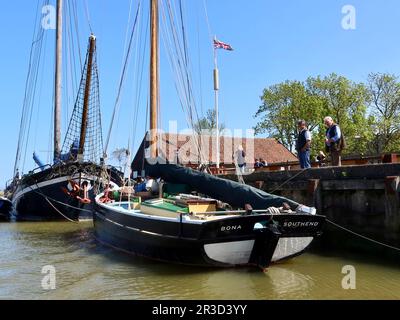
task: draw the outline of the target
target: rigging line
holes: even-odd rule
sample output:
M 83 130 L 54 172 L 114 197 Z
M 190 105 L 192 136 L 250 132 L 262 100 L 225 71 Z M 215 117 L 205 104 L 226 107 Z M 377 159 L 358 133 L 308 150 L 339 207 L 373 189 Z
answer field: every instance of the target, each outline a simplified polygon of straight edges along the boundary
M 25 83 L 25 91 L 23 100 L 23 104 L 20 125 L 20 129 L 17 147 L 16 157 L 14 165 L 14 177 L 18 170 L 21 159 L 21 154 L 23 147 L 25 137 L 26 121 L 26 115 L 28 106 L 30 81 L 32 72 L 34 73 L 33 69 L 34 65 L 35 46 L 38 41 L 40 41 L 40 34 L 36 40 L 37 29 L 34 29 L 32 39 L 29 61 L 28 70 Z M 39 13 L 40 4 L 40 0 L 37 0 L 37 7 L 35 17 L 35 25 L 37 25 Z M 44 5 L 48 4 L 48 0 L 45 0 L 43 4 Z
M 187 95 L 188 103 L 188 110 L 190 118 L 192 128 L 194 127 L 194 123 L 193 116 L 194 118 L 193 109 L 199 122 L 199 119 L 195 102 L 192 97 L 193 97 L 192 83 L 190 67 L 189 56 L 187 51 L 187 47 L 186 32 L 185 32 L 183 15 L 182 6 L 180 7 L 181 19 L 182 40 L 183 44 L 180 43 L 178 35 L 174 21 L 173 12 L 170 0 L 168 0 L 170 11 L 170 21 L 172 21 L 172 27 L 173 31 L 176 36 L 174 37 L 175 41 L 175 45 L 180 48 L 181 59 L 185 62 L 180 64 L 181 71 L 180 69 L 181 75 L 186 83 L 185 88 L 185 94 Z M 182 64 L 184 64 L 185 68 L 182 67 Z M 183 46 L 183 51 L 181 50 Z M 174 11 L 176 11 L 175 7 Z M 182 4 L 182 2 L 179 3 Z
M 70 41 L 69 51 L 70 58 L 69 56 L 70 62 L 72 59 L 72 63 L 70 63 L 70 68 L 72 83 L 72 92 L 73 92 L 72 96 L 75 97 L 77 93 L 77 85 L 78 87 L 77 81 L 78 77 L 77 72 L 77 65 L 75 53 L 76 53 L 75 43 L 75 39 L 73 29 L 74 23 L 73 25 L 74 13 L 74 6 L 76 6 L 76 2 L 74 1 L 70 4 L 69 2 L 69 12 L 68 12 L 70 22 L 69 25 L 68 34 Z M 78 48 L 79 60 L 81 59 L 81 58 L 79 49 Z M 67 115 L 69 115 L 69 112 L 67 112 Z M 75 25 L 76 25 L 77 28 L 77 22 Z M 71 8 L 72 5 L 72 10 Z M 79 42 L 78 45 L 79 47 Z
M 201 113 L 203 117 L 204 115 L 204 107 L 203 94 L 202 75 L 201 71 L 202 69 L 201 51 L 200 46 L 200 22 L 199 13 L 197 16 L 197 38 L 198 58 L 198 62 L 199 82 L 199 88 L 200 90 L 199 95 L 200 99 L 200 103 Z
M 173 47 L 172 42 L 174 45 L 176 50 L 170 50 L 171 59 L 173 67 L 175 70 L 176 77 L 178 88 L 179 99 L 181 100 L 181 104 L 184 112 L 186 107 L 186 111 L 187 121 L 190 128 L 192 120 L 190 116 L 190 105 L 188 95 L 187 88 L 185 84 L 185 78 L 181 60 L 183 60 L 182 58 L 183 54 L 178 35 L 174 22 L 174 18 L 172 12 L 171 3 L 168 1 L 167 5 L 169 17 L 168 21 L 165 17 L 165 20 L 169 22 L 170 30 L 171 28 L 172 40 L 169 36 L 165 38 L 170 40 L 168 47 Z M 174 60 L 173 58 L 177 58 Z M 183 101 L 181 97 L 184 99 Z
M 163 22 L 167 25 L 166 21 L 169 21 L 169 25 L 172 31 L 172 35 L 173 40 L 170 39 L 172 38 L 167 36 L 170 34 L 166 31 L 167 35 L 164 40 L 165 41 L 170 60 L 169 61 L 173 70 L 175 70 L 176 77 L 175 78 L 175 86 L 177 89 L 178 95 L 189 127 L 193 126 L 193 118 L 190 117 L 190 104 L 188 101 L 188 95 L 187 86 L 183 84 L 185 83 L 185 78 L 181 60 L 185 60 L 182 57 L 183 53 L 181 48 L 179 39 L 178 34 L 175 27 L 174 20 L 172 13 L 171 5 L 172 4 L 168 3 L 168 13 L 170 18 L 171 19 L 167 20 L 165 13 L 165 9 L 163 7 Z M 172 53 L 172 46 L 171 42 L 175 42 L 175 53 Z M 195 145 L 199 150 L 199 146 L 195 144 L 199 142 L 194 139 Z M 187 109 L 185 113 L 185 108 Z
M 36 149 L 39 124 L 41 105 L 41 98 L 42 98 L 41 94 L 43 90 L 44 77 L 42 77 L 40 82 L 39 93 L 38 110 L 36 116 L 36 124 L 35 131 L 34 144 L 34 148 Z M 47 45 L 47 36 L 45 36 L 44 39 L 44 54 L 43 61 L 45 61 L 46 61 Z M 45 63 L 43 62 L 42 64 L 42 68 L 41 73 L 44 74 Z
M 122 56 L 121 67 L 121 76 L 124 70 L 124 66 L 126 57 L 127 48 L 129 39 L 129 31 L 131 23 L 132 15 L 133 4 L 133 0 L 130 0 L 128 18 L 125 35 L 123 52 Z M 120 106 L 118 103 L 117 112 L 117 122 L 116 120 L 117 125 L 116 132 L 113 140 L 117 139 L 118 135 L 119 126 L 120 114 Z
M 64 47 L 66 59 L 63 59 L 63 70 L 67 70 L 63 74 L 64 81 L 65 85 L 64 98 L 66 102 L 63 105 L 63 109 L 64 121 L 66 124 L 68 120 L 70 100 L 70 96 L 69 92 L 71 88 L 71 84 L 69 78 L 68 72 L 70 72 L 72 80 L 72 74 L 71 68 L 72 64 L 71 60 L 70 31 L 70 23 L 65 27 L 66 31 L 66 37 L 64 37 Z M 66 10 L 63 12 L 64 16 L 64 21 L 68 21 L 72 15 L 69 14 L 71 2 L 68 0 Z
M 395 250 L 400 252 L 400 248 L 395 247 L 378 241 L 368 237 L 364 236 L 349 229 L 341 226 L 328 219 L 326 221 L 337 228 L 338 228 L 349 233 L 358 237 L 364 239 L 368 241 L 379 245 L 387 248 Z
M 85 9 L 85 13 L 89 28 L 91 33 L 93 33 L 91 22 L 89 9 L 88 2 L 87 0 L 84 1 Z
M 144 70 L 144 59 L 147 48 L 147 41 L 150 37 L 147 37 L 149 30 L 149 25 L 150 15 L 147 15 L 147 20 L 146 25 L 145 23 L 146 29 L 144 35 L 144 39 L 146 40 L 140 43 L 144 43 L 142 48 L 143 49 L 139 51 L 144 53 L 141 56 L 141 60 L 139 57 L 139 66 L 141 66 L 140 79 L 138 78 L 139 89 L 137 89 L 137 92 L 139 92 L 136 103 L 137 112 L 136 113 L 133 142 L 133 146 L 136 142 L 136 135 L 138 122 L 139 106 L 142 95 L 142 89 Z M 143 38 L 143 33 L 142 36 Z
M 77 9 L 76 1 L 74 1 L 72 6 L 73 12 L 75 29 L 77 46 L 78 46 L 78 53 L 80 66 L 80 70 L 82 70 L 83 66 L 82 61 L 82 54 L 80 44 L 79 26 L 78 22 Z M 77 79 L 79 78 L 77 77 L 76 77 Z M 72 23 L 71 24 L 72 26 Z
M 301 175 L 306 172 L 310 170 L 309 167 L 308 169 L 304 169 L 300 171 L 296 174 L 285 181 L 280 185 L 276 188 L 270 192 L 268 193 L 273 194 L 288 183 Z
M 180 0 L 179 5 L 180 13 L 181 31 L 183 46 L 183 53 L 184 55 L 182 59 L 184 61 L 185 69 L 182 70 L 182 75 L 185 79 L 184 82 L 186 82 L 185 89 L 186 95 L 187 93 L 188 104 L 187 108 L 189 113 L 190 122 L 190 126 L 193 130 L 194 126 L 194 117 L 196 117 L 198 123 L 199 121 L 199 116 L 197 110 L 196 103 L 193 99 L 194 95 L 193 93 L 193 89 L 191 73 L 188 51 L 187 39 L 184 24 L 183 8 L 182 1 Z M 199 141 L 197 141 L 197 137 L 195 135 L 195 144 L 198 150 L 198 153 L 201 154 L 201 147 Z
M 29 119 L 25 119 L 25 123 L 22 129 L 22 133 L 23 141 L 25 140 L 26 144 L 24 148 L 25 150 L 24 154 L 23 169 L 24 170 L 26 158 L 26 154 L 30 137 L 30 131 L 32 120 L 33 115 L 33 111 L 35 108 L 36 88 L 37 88 L 38 78 L 40 72 L 40 68 L 42 61 L 43 42 L 44 34 L 43 27 L 42 29 L 40 24 L 37 31 L 38 37 L 33 43 L 35 44 L 39 43 L 39 46 L 34 49 L 33 65 L 32 66 L 33 72 L 30 74 L 34 74 L 33 79 L 30 77 L 29 82 L 27 89 L 26 87 L 27 93 L 26 108 L 24 108 L 24 113 L 28 114 L 30 113 Z M 37 131 L 37 124 L 35 127 Z M 26 132 L 28 125 L 28 130 L 26 134 Z M 43 76 L 41 82 L 41 84 L 43 80 Z M 49 2 L 47 1 L 45 4 Z M 40 101 L 40 94 L 39 99 Z
M 131 22 L 132 11 L 133 5 L 133 0 L 130 0 L 129 12 L 128 17 L 128 21 L 126 30 L 125 35 L 124 46 L 123 53 L 126 54 L 129 37 L 129 26 Z M 124 55 L 122 58 L 121 64 L 123 67 L 124 63 Z M 122 69 L 121 72 L 122 74 Z
M 196 105 L 196 103 L 193 99 L 194 95 L 193 88 L 190 65 L 189 57 L 188 52 L 188 45 L 185 28 L 184 23 L 184 18 L 182 0 L 180 0 L 180 13 L 181 21 L 182 33 L 184 48 L 186 67 L 186 74 L 187 84 L 189 93 L 190 103 L 191 101 L 190 109 L 192 120 L 192 128 L 194 127 L 193 118 L 193 108 L 194 110 L 195 114 L 198 124 L 200 120 L 198 112 Z M 198 150 L 199 154 L 201 151 L 201 147 L 199 142 L 198 146 Z
M 210 40 L 211 47 L 214 55 L 215 51 L 213 44 L 214 37 L 213 35 L 211 26 L 208 13 L 207 4 L 207 0 L 203 0 L 203 4 L 206 20 L 207 23 L 209 36 Z
M 82 71 L 79 88 L 79 91 L 76 97 L 73 113 L 72 112 L 71 118 L 68 125 L 67 132 L 65 136 L 62 148 L 64 151 L 67 146 L 69 135 L 71 132 L 80 130 L 80 128 L 78 122 L 80 121 L 73 121 L 76 119 L 77 115 L 74 113 L 75 109 L 79 104 L 82 98 L 82 92 L 84 85 L 84 80 L 86 76 L 86 69 L 87 67 L 86 62 L 88 58 L 89 52 L 89 50 L 86 55 L 84 68 Z
M 176 60 L 179 60 L 178 55 L 173 52 L 171 43 L 172 41 L 170 37 L 168 37 L 168 32 L 163 29 L 161 30 L 165 33 L 162 33 L 165 46 L 167 50 L 170 65 L 172 70 L 175 75 L 175 79 L 174 83 L 177 91 L 180 102 L 181 107 L 186 119 L 187 124 L 190 126 L 190 122 L 189 118 L 185 109 L 185 104 L 188 104 L 184 100 L 186 99 L 184 91 L 181 77 L 179 77 L 180 72 L 179 71 L 178 63 Z M 167 29 L 166 23 L 167 17 L 166 19 L 164 7 L 162 7 L 163 11 L 163 16 L 164 20 L 163 21 L 165 25 L 165 29 Z M 173 57 L 177 57 L 175 61 Z
M 141 52 L 141 47 L 138 45 L 136 48 L 133 59 L 136 63 L 134 68 L 135 72 L 134 74 L 134 78 L 132 82 L 133 92 L 137 93 L 135 94 L 137 95 L 132 98 L 132 101 L 134 108 L 131 108 L 131 115 L 129 123 L 129 136 L 127 150 L 131 151 L 131 140 L 134 133 L 135 127 L 135 123 L 136 115 L 138 111 L 138 106 L 136 103 L 137 98 L 140 94 L 138 91 L 139 84 L 140 66 L 139 60 L 140 60 L 139 52 Z M 137 42 L 140 37 L 141 20 L 139 17 L 138 27 L 138 31 L 136 35 L 136 40 Z M 138 16 L 141 17 L 141 15 Z
M 50 121 L 50 131 L 48 135 L 48 146 L 47 163 L 51 164 L 53 160 L 52 159 L 54 153 L 53 152 L 53 139 L 54 125 L 53 121 Z M 55 105 L 54 100 L 55 102 L 55 94 L 53 89 L 52 101 L 51 105 L 52 107 L 51 114 L 54 114 L 54 109 Z
M 149 131 L 150 125 L 149 121 L 146 121 L 145 130 L 145 138 L 143 142 L 143 153 L 142 166 L 142 170 L 143 172 L 145 168 L 146 156 L 146 144 L 148 140 L 147 137 L 147 135 Z M 146 113 L 146 119 L 149 119 L 150 109 L 149 95 L 147 96 Z M 142 172 L 139 174 L 142 175 Z
M 183 58 L 179 55 L 183 53 L 177 40 L 178 39 L 176 29 L 173 24 L 174 19 L 171 13 L 172 13 L 171 7 L 169 2 L 169 11 L 168 11 L 170 19 L 168 21 L 170 22 L 169 25 L 172 31 L 173 36 L 173 40 L 169 37 L 169 33 L 165 30 L 166 34 L 164 40 L 166 44 L 167 51 L 169 54 L 169 61 L 173 70 L 175 70 L 176 77 L 175 78 L 175 84 L 181 104 L 183 110 L 186 117 L 186 120 L 189 127 L 193 126 L 193 118 L 190 117 L 190 104 L 188 100 L 188 95 L 187 86 L 183 83 L 185 83 L 185 79 L 181 61 Z M 163 22 L 167 25 L 167 19 L 165 14 L 165 10 L 163 7 Z M 175 53 L 171 53 L 174 50 L 170 49 L 174 46 L 170 43 L 175 41 Z M 199 149 L 198 141 L 195 138 L 194 142 L 197 149 Z
M 144 70 L 144 63 L 143 63 L 146 50 L 147 46 L 147 39 L 148 39 L 147 35 L 148 33 L 149 23 L 146 23 L 146 29 L 144 35 L 145 40 L 142 48 L 139 48 L 138 52 L 138 56 L 137 73 L 140 76 L 137 76 L 136 87 L 137 98 L 135 102 L 135 110 L 136 108 L 133 127 L 132 140 L 131 150 L 133 150 L 134 146 L 136 142 L 136 137 L 138 121 L 139 108 L 140 102 L 142 95 L 142 90 Z M 148 19 L 150 18 L 148 15 Z M 142 41 L 139 42 L 142 43 Z M 143 33 L 142 36 L 143 38 Z
M 131 52 L 132 44 L 137 24 L 139 14 L 141 6 L 141 0 L 140 2 L 139 0 L 134 23 L 131 34 L 128 49 L 126 53 L 125 59 L 119 84 L 117 97 L 115 103 L 111 121 L 106 141 L 106 144 L 104 150 L 104 155 L 106 155 L 108 149 L 114 123 L 116 115 L 119 109 L 121 95 L 122 93 L 123 85 L 125 78 L 129 60 Z
M 182 0 L 180 0 L 179 3 L 179 11 L 180 13 L 182 38 L 184 55 L 184 59 L 186 70 L 186 76 L 187 88 L 190 90 L 190 83 L 188 71 L 189 69 L 189 61 L 188 63 L 189 57 L 188 59 L 187 43 L 186 34 L 184 24 L 183 11 L 182 4 Z M 191 93 L 190 91 L 188 93 L 189 103 L 191 106 L 192 102 L 192 98 Z M 190 109 L 191 118 L 193 117 L 192 113 L 192 109 Z
M 33 112 L 35 105 L 36 94 L 37 90 L 37 86 L 40 69 L 43 47 L 43 36 L 44 32 L 42 31 L 41 41 L 40 39 L 39 46 L 37 56 L 37 61 L 35 64 L 35 73 L 33 81 L 33 84 L 31 84 L 30 93 L 31 91 L 30 95 L 32 95 L 29 100 L 30 100 L 30 107 L 29 105 L 30 110 L 28 111 L 29 115 L 28 122 L 28 129 L 26 134 L 25 147 L 23 166 L 23 171 L 24 169 L 26 160 L 26 156 L 29 142 L 30 138 L 31 125 L 33 116 Z

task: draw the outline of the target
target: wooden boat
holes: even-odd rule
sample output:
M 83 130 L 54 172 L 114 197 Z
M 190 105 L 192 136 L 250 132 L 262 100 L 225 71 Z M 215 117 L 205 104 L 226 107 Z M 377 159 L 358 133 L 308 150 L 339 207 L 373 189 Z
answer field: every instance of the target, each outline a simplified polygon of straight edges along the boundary
M 138 194 L 132 194 L 110 197 L 110 191 L 97 196 L 93 215 L 95 235 L 99 241 L 114 248 L 128 253 L 166 262 L 200 266 L 217 267 L 256 266 L 265 269 L 272 263 L 293 257 L 304 252 L 315 238 L 321 234 L 325 218 L 315 214 L 316 209 L 306 207 L 288 199 L 271 195 L 251 187 L 171 164 L 159 164 L 159 154 L 157 146 L 157 114 L 159 110 L 158 72 L 158 0 L 151 0 L 151 37 L 150 98 L 150 142 L 148 156 L 145 162 L 145 175 L 166 184 L 184 185 L 190 194 L 172 194 L 164 193 L 162 184 L 148 190 L 153 191 L 153 199 L 142 200 Z
M 75 220 L 90 218 L 92 213 L 94 197 L 102 188 L 105 181 L 111 176 L 111 183 L 121 184 L 121 174 L 115 169 L 111 167 L 105 167 L 103 163 L 103 152 L 98 73 L 96 53 L 96 37 L 92 34 L 89 38 L 86 59 L 82 72 L 81 81 L 75 104 L 63 145 L 61 145 L 61 112 L 62 78 L 63 0 L 57 0 L 56 56 L 54 86 L 55 90 L 54 121 L 54 154 L 52 163 L 44 165 L 34 153 L 34 159 L 39 167 L 21 176 L 19 172 L 23 134 L 25 130 L 23 123 L 26 116 L 23 111 L 21 123 L 21 130 L 14 172 L 14 178 L 6 191 L 7 197 L 11 199 L 15 210 L 15 219 L 29 221 L 46 220 Z M 38 39 L 32 47 L 32 51 L 44 40 L 40 30 Z
M 316 237 L 320 235 L 325 222 L 325 217 L 315 215 L 314 210 L 306 213 L 306 208 L 287 199 L 268 195 L 259 190 L 198 172 L 170 165 L 159 169 L 167 172 L 164 177 L 171 175 L 175 177 L 174 183 L 190 182 L 194 180 L 205 187 L 200 191 L 208 190 L 209 194 L 219 195 L 218 201 L 212 198 L 182 194 L 159 197 L 142 202 L 134 197 L 129 200 L 110 202 L 111 200 L 104 201 L 105 194 L 99 195 L 96 199 L 94 218 L 95 235 L 101 242 L 123 251 L 161 261 L 200 266 L 226 267 L 243 266 L 256 266 L 266 269 L 270 264 L 294 257 L 304 252 Z M 221 199 L 227 199 L 239 192 L 242 196 L 233 205 L 242 204 L 243 209 L 232 210 L 226 209 L 227 205 L 221 206 Z M 281 204 L 280 208 L 268 207 L 269 203 L 274 205 Z M 265 205 L 264 209 L 252 209 L 252 204 L 259 208 Z M 298 210 L 291 210 L 290 206 Z
M 16 184 L 9 187 L 9 191 L 15 210 L 15 219 L 19 221 L 36 221 L 77 220 L 91 218 L 95 196 L 102 187 L 103 183 L 102 175 L 105 169 L 102 166 L 91 163 L 80 163 L 70 162 L 51 166 L 44 170 L 33 171 L 19 179 Z M 112 167 L 106 169 L 112 177 L 112 184 L 116 185 L 121 183 L 120 173 Z
M 12 207 L 12 203 L 10 200 L 3 197 L 0 197 L 0 222 L 5 221 L 9 221 L 11 217 Z

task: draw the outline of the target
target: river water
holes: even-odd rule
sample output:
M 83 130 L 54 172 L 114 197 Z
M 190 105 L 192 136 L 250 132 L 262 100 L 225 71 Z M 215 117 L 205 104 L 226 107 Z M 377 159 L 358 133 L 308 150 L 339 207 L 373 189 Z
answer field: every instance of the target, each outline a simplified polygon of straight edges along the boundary
M 129 256 L 98 244 L 94 238 L 91 222 L 80 224 L 58 223 L 24 223 L 0 224 L 0 299 L 197 299 L 215 300 L 225 299 L 254 299 L 258 300 L 281 299 L 400 299 L 400 266 L 382 262 L 376 263 L 376 259 L 349 259 L 339 256 L 320 255 L 308 253 L 285 263 L 273 266 L 265 273 L 252 269 L 203 269 L 165 264 Z M 345 290 L 342 286 L 342 268 L 347 265 L 354 266 L 356 273 L 356 290 Z M 42 268 L 48 265 L 55 266 L 56 290 L 46 290 L 42 288 Z

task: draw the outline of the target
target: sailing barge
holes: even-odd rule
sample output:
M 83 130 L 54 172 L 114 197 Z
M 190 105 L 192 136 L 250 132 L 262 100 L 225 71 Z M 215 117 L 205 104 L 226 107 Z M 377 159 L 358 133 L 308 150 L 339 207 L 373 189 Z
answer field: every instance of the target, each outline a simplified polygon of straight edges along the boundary
M 159 164 L 158 135 L 157 131 L 159 104 L 159 56 L 159 29 L 159 0 L 151 0 L 150 97 L 150 114 L 149 149 L 144 170 L 146 177 L 151 177 L 147 193 L 122 192 L 122 190 L 108 190 L 96 197 L 93 219 L 96 238 L 101 242 L 118 250 L 160 261 L 189 265 L 215 267 L 256 266 L 265 269 L 272 263 L 284 260 L 300 254 L 306 250 L 315 238 L 321 234 L 326 218 L 316 215 L 316 209 L 306 207 L 287 199 L 271 195 L 251 187 L 171 164 Z M 181 188 L 184 192 L 175 192 Z
M 100 241 L 117 249 L 133 254 L 161 261 L 190 265 L 221 267 L 248 266 L 257 266 L 264 269 L 272 263 L 292 258 L 304 252 L 316 237 L 320 236 L 325 222 L 325 217 L 316 215 L 314 209 L 306 207 L 284 198 L 270 195 L 254 188 L 174 165 L 150 166 L 147 171 L 150 176 L 162 178 L 165 182 L 188 187 L 193 191 L 189 194 L 171 194 L 161 191 L 160 196 L 141 202 L 141 198 L 133 197 L 124 201 L 110 202 L 105 194 L 99 195 L 96 199 L 94 218 L 95 234 Z
M 105 167 L 101 162 L 102 145 L 100 113 L 98 91 L 98 78 L 96 62 L 96 36 L 90 35 L 87 57 L 79 93 L 65 140 L 62 153 L 58 149 L 59 142 L 56 137 L 54 164 L 45 166 L 42 165 L 37 169 L 15 180 L 8 190 L 11 194 L 11 198 L 16 211 L 16 219 L 33 221 L 40 220 L 77 220 L 91 217 L 95 195 L 102 189 L 104 180 L 114 184 L 121 183 L 121 174 L 115 169 L 111 167 Z
M 56 56 L 54 86 L 55 90 L 54 121 L 54 154 L 52 163 L 44 166 L 35 153 L 33 158 L 39 167 L 20 177 L 18 165 L 21 157 L 22 142 L 21 133 L 17 152 L 13 181 L 6 190 L 8 198 L 12 200 L 15 211 L 16 220 L 34 221 L 41 220 L 75 220 L 91 217 L 95 195 L 100 192 L 104 181 L 111 181 L 110 183 L 121 183 L 121 174 L 114 168 L 105 166 L 102 159 L 104 155 L 101 122 L 98 72 L 96 53 L 96 37 L 92 34 L 89 38 L 88 48 L 77 97 L 64 142 L 61 149 L 61 119 L 63 32 L 63 0 L 57 0 Z M 35 46 L 43 41 L 43 35 L 39 34 Z M 25 115 L 23 111 L 20 130 L 24 132 L 23 122 Z

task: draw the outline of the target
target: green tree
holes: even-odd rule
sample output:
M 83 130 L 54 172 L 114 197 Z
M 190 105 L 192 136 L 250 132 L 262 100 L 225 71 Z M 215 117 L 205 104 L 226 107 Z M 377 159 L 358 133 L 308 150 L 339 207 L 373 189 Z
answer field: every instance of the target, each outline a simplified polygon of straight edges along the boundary
M 202 118 L 194 125 L 194 129 L 196 133 L 200 134 L 205 133 L 211 135 L 214 129 L 215 130 L 216 129 L 216 125 L 217 119 L 215 110 L 211 109 L 207 111 L 206 116 Z M 219 123 L 219 129 L 221 135 L 225 129 L 225 125 L 223 123 Z
M 397 77 L 393 74 L 371 73 L 368 77 L 368 89 L 370 96 L 370 107 L 371 113 L 374 118 L 374 122 L 373 127 L 374 137 L 372 145 L 372 149 L 375 153 L 380 154 L 383 152 L 394 152 L 400 150 L 400 84 Z
M 277 139 L 292 152 L 295 151 L 295 145 L 297 137 L 297 121 L 301 119 L 306 120 L 311 131 L 315 131 L 320 124 L 324 103 L 323 99 L 309 91 L 305 83 L 297 81 L 286 81 L 286 82 L 275 85 L 265 89 L 261 98 L 263 103 L 254 117 L 260 120 L 255 128 L 256 134 L 261 134 L 266 133 Z
M 369 93 L 364 84 L 353 82 L 344 77 L 334 74 L 324 77 L 310 77 L 305 82 L 295 81 L 288 81 L 274 85 L 264 90 L 261 99 L 263 103 L 254 117 L 260 119 L 255 129 L 257 134 L 266 133 L 276 138 L 290 150 L 294 152 L 297 135 L 297 128 L 296 124 L 299 119 L 307 120 L 310 129 L 313 133 L 313 155 L 324 149 L 324 145 L 326 130 L 323 123 L 324 117 L 331 116 L 341 127 L 347 142 L 346 154 L 361 154 L 366 153 L 373 137 L 371 127 L 373 123 L 373 118 L 367 116 L 367 109 Z
M 331 116 L 340 126 L 346 138 L 347 143 L 347 147 L 343 154 L 364 154 L 368 151 L 368 147 L 373 137 L 371 127 L 373 123 L 373 119 L 367 115 L 367 108 L 369 100 L 369 96 L 368 91 L 365 85 L 361 83 L 355 83 L 342 76 L 333 73 L 323 78 L 319 76 L 315 78 L 310 77 L 307 81 L 307 86 L 311 92 L 324 100 L 324 116 Z M 324 139 L 326 130 L 322 124 L 319 128 L 319 137 Z

